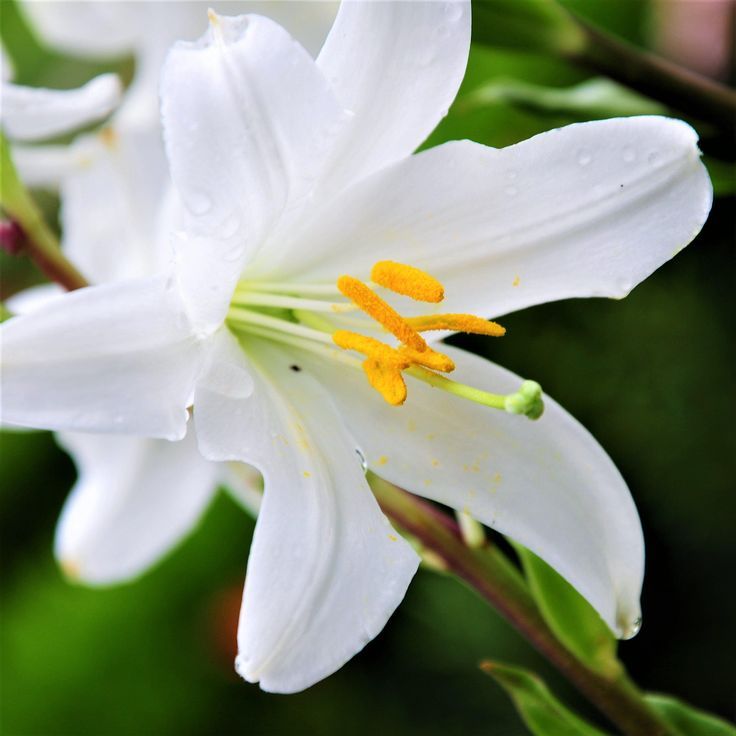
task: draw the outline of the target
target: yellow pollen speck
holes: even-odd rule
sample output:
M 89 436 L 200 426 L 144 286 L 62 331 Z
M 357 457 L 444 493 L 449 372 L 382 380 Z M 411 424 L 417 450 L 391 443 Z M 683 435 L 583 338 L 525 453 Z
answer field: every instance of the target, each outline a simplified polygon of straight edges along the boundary
M 432 466 L 434 467 L 438 467 L 440 464 L 439 460 L 435 459 L 434 458 L 431 462 Z
M 492 336 L 503 336 L 506 332 L 505 328 L 498 324 L 473 315 L 465 314 L 437 314 L 424 316 L 406 318 L 405 321 L 418 332 L 437 330 L 447 330 Z
M 512 285 L 512 286 L 517 287 L 520 285 L 520 276 L 518 275 L 516 275 L 513 280 Z
M 392 534 L 389 534 L 388 537 L 389 540 L 393 542 L 394 542 L 398 541 L 398 537 Z
M 419 301 L 438 303 L 444 299 L 444 287 L 438 280 L 421 270 L 411 266 L 390 261 L 379 261 L 373 267 L 370 278 L 377 284 L 395 292 Z
M 99 135 L 101 141 L 107 148 L 112 149 L 116 147 L 118 143 L 118 137 L 116 131 L 112 127 L 106 126 L 100 130 Z
M 399 340 L 406 345 L 420 352 L 427 350 L 427 344 L 418 332 L 388 304 L 369 289 L 365 284 L 350 276 L 345 275 L 338 278 L 337 285 L 342 294 L 353 301 L 364 312 L 381 324 Z
M 311 477 L 311 473 L 309 471 L 305 470 L 303 471 L 303 475 L 306 479 L 307 478 Z
M 493 481 L 494 483 L 498 483 L 501 481 L 502 477 L 500 473 L 495 473 L 493 477 Z
M 384 455 L 379 457 L 377 465 L 381 466 L 387 464 L 388 460 L 387 456 Z
M 213 25 L 219 25 L 219 17 L 215 11 L 210 7 L 207 12 L 209 22 Z

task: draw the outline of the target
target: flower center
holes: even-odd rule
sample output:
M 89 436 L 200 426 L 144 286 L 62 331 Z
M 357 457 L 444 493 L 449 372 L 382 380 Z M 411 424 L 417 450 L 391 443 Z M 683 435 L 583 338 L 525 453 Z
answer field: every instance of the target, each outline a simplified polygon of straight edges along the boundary
M 463 398 L 515 414 L 523 414 L 533 419 L 540 417 L 543 410 L 541 387 L 535 381 L 524 381 L 518 391 L 507 395 L 495 394 L 453 381 L 441 374 L 453 372 L 455 366 L 451 358 L 429 346 L 421 333 L 434 330 L 447 330 L 494 336 L 503 336 L 506 330 L 500 325 L 473 315 L 452 313 L 410 317 L 404 317 L 376 292 L 382 289 L 422 302 L 439 303 L 444 299 L 444 286 L 431 275 L 411 266 L 390 261 L 380 261 L 373 266 L 369 285 L 349 275 L 340 276 L 336 285 L 241 281 L 236 288 L 227 318 L 228 326 L 243 339 L 249 334 L 272 339 L 314 352 L 363 370 L 371 386 L 391 405 L 402 405 L 407 397 L 406 375 Z M 399 342 L 394 347 L 365 333 L 375 329 L 376 323 Z M 356 360 L 351 353 L 363 355 L 363 361 Z

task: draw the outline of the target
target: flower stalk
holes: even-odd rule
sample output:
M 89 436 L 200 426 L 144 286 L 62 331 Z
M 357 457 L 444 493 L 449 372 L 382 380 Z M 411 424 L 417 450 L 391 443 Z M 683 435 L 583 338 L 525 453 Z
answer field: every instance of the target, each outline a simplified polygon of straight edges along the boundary
M 581 49 L 573 51 L 570 55 L 571 59 L 613 79 L 694 118 L 709 122 L 722 131 L 731 131 L 736 114 L 736 92 L 726 86 L 652 53 L 644 51 L 595 27 L 576 16 L 575 20 L 586 37 Z M 720 148 L 711 152 L 733 158 L 733 145 L 728 152 Z M 707 147 L 708 139 L 704 139 L 703 145 Z
M 489 546 L 474 549 L 467 546 L 456 522 L 426 502 L 371 474 L 369 478 L 370 484 L 383 510 L 397 526 L 417 539 L 448 570 L 465 582 L 494 607 L 592 703 L 627 736 L 674 736 L 673 731 L 645 701 L 640 691 L 621 667 L 616 674 L 608 677 L 587 667 L 560 643 L 541 615 L 520 574 L 499 551 Z
M 58 239 L 46 223 L 38 207 L 18 177 L 6 139 L 0 135 L 0 204 L 3 210 L 23 233 L 23 252 L 27 254 L 47 277 L 70 291 L 89 285 L 86 279 L 64 255 L 59 246 Z

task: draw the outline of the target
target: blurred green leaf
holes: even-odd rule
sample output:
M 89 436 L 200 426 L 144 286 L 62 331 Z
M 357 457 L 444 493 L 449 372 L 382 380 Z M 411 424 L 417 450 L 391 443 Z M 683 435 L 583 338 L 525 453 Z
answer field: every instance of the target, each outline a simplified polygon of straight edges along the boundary
M 736 166 L 732 163 L 725 162 L 709 156 L 705 156 L 703 160 L 707 168 L 713 184 L 714 192 L 716 196 L 730 196 L 736 194 Z
M 564 55 L 579 51 L 585 44 L 585 37 L 571 16 L 553 0 L 538 0 L 534 2 L 521 2 L 517 0 L 493 0 L 473 3 L 473 40 L 498 47 L 507 47 L 530 51 L 558 53 Z
M 603 732 L 588 724 L 558 701 L 539 677 L 523 669 L 487 661 L 480 664 L 482 671 L 494 678 L 510 696 L 524 722 L 535 736 L 606 736 Z
M 579 659 L 593 669 L 607 676 L 617 676 L 621 668 L 616 655 L 616 640 L 608 627 L 588 602 L 563 578 L 541 559 L 519 544 L 513 543 L 519 556 L 532 593 L 545 620 L 560 641 Z
M 631 91 L 625 87 L 605 78 L 594 78 L 570 87 L 562 88 L 537 85 L 511 79 L 499 79 L 483 86 L 467 97 L 463 102 L 469 105 L 480 106 L 496 102 L 507 102 L 540 113 L 566 114 L 583 119 L 599 119 L 622 116 L 657 114 L 665 114 L 666 108 L 655 101 Z
M 658 694 L 650 694 L 645 696 L 646 701 L 662 716 L 664 720 L 684 736 L 736 736 L 736 728 L 732 725 L 723 720 L 705 712 L 687 705 L 671 696 Z

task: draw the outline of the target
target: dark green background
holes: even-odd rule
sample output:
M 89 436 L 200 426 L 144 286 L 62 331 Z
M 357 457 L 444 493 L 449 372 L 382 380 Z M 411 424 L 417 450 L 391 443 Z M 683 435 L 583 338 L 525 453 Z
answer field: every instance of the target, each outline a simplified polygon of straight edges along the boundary
M 426 734 L 525 734 L 507 697 L 475 665 L 485 657 L 526 665 L 542 673 L 557 694 L 592 718 L 596 717 L 510 627 L 459 582 L 432 572 L 420 571 L 404 602 L 381 635 L 337 674 L 298 696 L 271 696 L 239 680 L 232 670 L 238 604 L 253 523 L 223 495 L 218 499 L 193 537 L 140 582 L 112 590 L 91 591 L 66 584 L 54 564 L 51 549 L 55 520 L 74 477 L 73 466 L 46 433 L 2 434 L 0 477 L 2 600 L 0 627 L 0 731 L 15 736 L 78 734 Z M 576 300 L 533 308 L 503 319 L 509 335 L 502 340 L 467 339 L 455 341 L 537 381 L 594 432 L 627 478 L 642 516 L 648 550 L 643 632 L 620 650 L 635 679 L 646 689 L 670 692 L 701 707 L 733 718 L 736 599 L 734 595 L 735 442 L 734 433 L 734 201 L 719 199 L 699 239 L 622 301 Z M 559 115 L 538 116 L 498 103 L 479 110 L 458 103 L 430 142 L 465 136 L 497 147 L 573 120 Z M 475 47 L 459 103 L 477 86 L 493 78 L 513 78 L 562 87 L 585 78 L 583 73 L 551 58 Z M 647 2 L 580 0 L 571 5 L 641 45 L 649 38 Z M 97 72 L 98 67 L 45 57 L 28 45 L 26 81 L 73 85 Z M 27 262 L 2 258 L 5 294 L 35 279 L 35 272 Z M 3 22 L 14 23 L 11 4 L 3 0 Z

